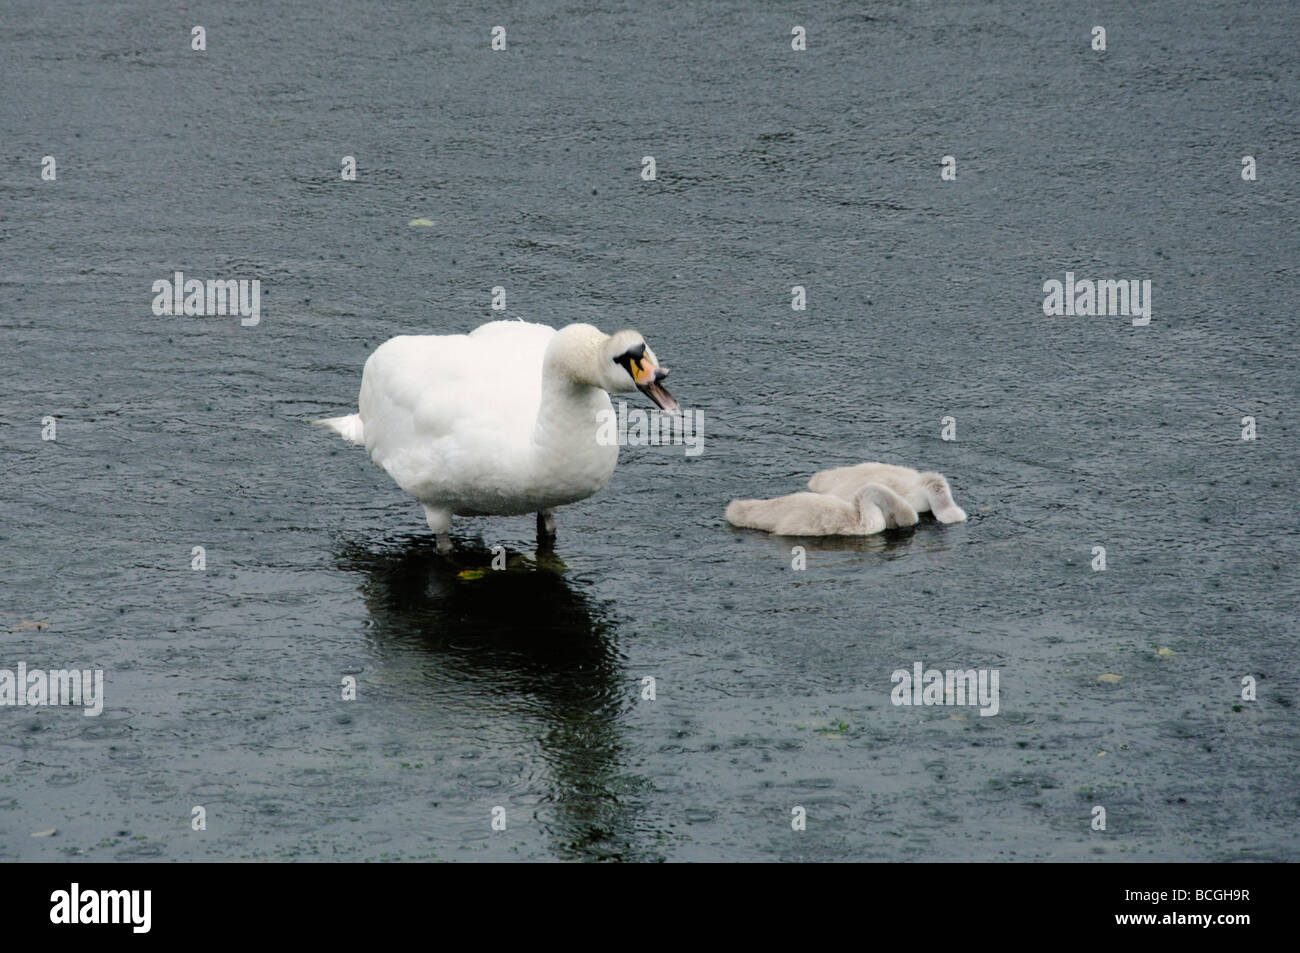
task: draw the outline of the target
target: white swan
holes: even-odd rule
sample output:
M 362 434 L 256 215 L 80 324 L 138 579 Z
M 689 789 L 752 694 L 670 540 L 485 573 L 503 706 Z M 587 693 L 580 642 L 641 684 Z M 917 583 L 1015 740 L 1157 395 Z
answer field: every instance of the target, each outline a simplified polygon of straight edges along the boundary
M 921 473 L 909 468 L 877 463 L 866 463 L 818 472 L 809 481 L 810 492 L 802 492 L 772 499 L 734 500 L 727 507 L 725 517 L 732 525 L 791 536 L 872 535 L 889 528 L 913 526 L 919 521 L 918 513 L 933 510 L 936 518 L 945 523 L 965 521 L 967 515 L 953 501 L 948 483 L 942 475 L 932 471 Z
M 639 333 L 628 329 L 608 336 L 589 324 L 573 324 L 560 329 L 519 321 L 499 321 L 483 325 L 467 335 L 395 337 L 378 347 L 365 362 L 356 414 L 316 421 L 359 445 L 408 493 L 421 502 L 440 551 L 449 551 L 451 516 L 538 514 L 539 540 L 554 536 L 553 508 L 589 497 L 609 482 L 617 462 L 618 444 L 597 440 L 601 422 L 613 410 L 607 392 L 624 393 L 639 389 L 665 410 L 676 413 L 677 404 L 660 383 L 667 374 Z

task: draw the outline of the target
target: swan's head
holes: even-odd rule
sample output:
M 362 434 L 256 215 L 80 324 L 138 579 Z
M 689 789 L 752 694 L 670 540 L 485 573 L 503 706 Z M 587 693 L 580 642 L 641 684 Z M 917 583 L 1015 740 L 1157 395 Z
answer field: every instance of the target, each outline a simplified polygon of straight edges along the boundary
M 660 365 L 653 351 L 648 347 L 641 334 L 633 330 L 622 330 L 609 337 L 603 348 L 607 371 L 613 374 L 606 389 L 612 392 L 629 392 L 635 388 L 647 395 L 661 409 L 671 412 L 679 410 L 677 403 L 662 385 L 670 370 Z
M 661 384 L 670 371 L 662 367 L 640 333 L 632 330 L 623 330 L 607 336 L 591 325 L 576 324 L 560 329 L 548 350 L 547 361 L 558 363 L 561 370 L 577 382 L 600 388 L 612 393 L 627 393 L 638 389 L 662 409 L 674 413 L 678 411 L 678 404 Z

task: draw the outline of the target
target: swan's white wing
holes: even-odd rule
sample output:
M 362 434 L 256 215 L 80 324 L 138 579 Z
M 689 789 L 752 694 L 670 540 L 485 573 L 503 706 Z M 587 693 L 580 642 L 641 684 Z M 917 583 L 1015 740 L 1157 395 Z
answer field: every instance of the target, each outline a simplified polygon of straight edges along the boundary
M 529 445 L 540 402 L 542 360 L 554 329 L 524 322 L 492 322 L 467 335 L 395 337 L 379 347 L 366 362 L 359 400 L 367 452 L 406 490 L 422 500 L 437 500 L 459 487 L 476 486 L 488 493 L 509 483 Z

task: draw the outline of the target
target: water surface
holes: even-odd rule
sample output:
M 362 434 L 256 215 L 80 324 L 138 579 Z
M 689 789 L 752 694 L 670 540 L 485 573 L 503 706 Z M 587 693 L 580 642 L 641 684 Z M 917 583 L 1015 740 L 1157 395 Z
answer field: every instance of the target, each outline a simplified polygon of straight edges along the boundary
M 843 3 L 793 15 L 767 3 L 551 5 L 272 3 L 224 10 L 1 3 L 0 313 L 6 368 L 0 403 L 3 666 L 104 668 L 109 699 L 98 719 L 67 709 L 0 708 L 0 857 L 9 860 L 1297 860 L 1296 566 L 1297 6 L 1156 2 L 1092 11 L 1073 3 Z M 536 553 L 532 517 L 458 520 L 453 558 L 435 555 L 420 510 L 358 451 L 307 422 L 353 409 L 364 358 L 393 334 L 463 332 L 488 319 L 496 285 L 508 289 L 508 317 L 638 328 L 672 371 L 675 397 L 705 414 L 705 453 L 627 447 L 606 490 L 561 512 L 554 554 Z M 792 541 L 729 529 L 721 518 L 729 498 L 794 492 L 814 469 L 873 458 L 944 471 L 972 520 L 864 540 L 806 541 L 807 570 L 791 570 Z M 892 706 L 890 673 L 913 664 L 999 670 L 1001 712 Z M 191 276 L 260 279 L 262 320 L 153 316 L 151 284 L 179 269 Z M 1042 282 L 1078 276 L 1151 279 L 1155 312 L 1147 328 L 1118 317 L 1044 317 Z M 508 51 L 490 52 L 490 29 L 507 15 Z M 808 27 L 808 51 L 789 49 L 793 23 Z M 1109 28 L 1105 54 L 1088 46 L 1095 22 Z M 207 52 L 189 50 L 194 21 L 207 28 Z M 357 156 L 358 180 L 340 180 L 341 156 Z M 1240 701 L 1242 676 L 1258 679 L 1258 701 Z M 808 311 L 790 310 L 794 284 L 807 287 Z M 941 182 L 938 161 L 951 153 L 959 178 Z M 640 180 L 642 156 L 656 156 L 657 182 Z M 1241 441 L 1241 417 L 1257 418 L 1258 440 Z M 207 808 L 207 831 L 190 830 L 192 806 Z M 1094 805 L 1107 808 L 1107 831 L 1089 830 Z M 45 154 L 58 160 L 56 182 L 38 177 Z M 1245 154 L 1258 158 L 1258 181 L 1239 176 Z M 497 544 L 510 555 L 506 572 L 488 569 Z M 190 570 L 192 547 L 206 547 L 207 571 Z M 40 440 L 44 416 L 57 418 L 57 441 Z M 358 699 L 341 701 L 343 677 L 357 678 Z M 1108 570 L 1092 571 L 1093 546 L 1106 547 Z

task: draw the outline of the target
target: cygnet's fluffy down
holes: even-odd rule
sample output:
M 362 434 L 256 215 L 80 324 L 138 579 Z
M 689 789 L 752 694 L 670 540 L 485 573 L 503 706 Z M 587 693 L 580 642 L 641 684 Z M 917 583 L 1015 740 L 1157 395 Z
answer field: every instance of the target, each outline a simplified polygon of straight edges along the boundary
M 852 498 L 860 488 L 869 483 L 881 484 L 902 497 L 918 513 L 930 511 L 938 521 L 945 523 L 965 522 L 967 515 L 954 501 L 948 482 L 943 475 L 935 471 L 920 472 L 910 468 L 882 463 L 870 462 L 847 467 L 842 467 L 818 472 L 810 478 L 808 486 L 814 492 L 834 495 L 846 499 Z
M 874 535 L 886 529 L 916 525 L 919 512 L 931 511 L 942 523 L 963 522 L 967 514 L 954 502 L 946 478 L 934 471 L 921 472 L 903 467 L 879 463 L 866 463 L 818 472 L 809 481 L 810 492 L 801 492 L 773 499 L 755 500 L 733 500 L 726 509 L 726 520 L 734 526 L 763 530 L 780 536 Z

